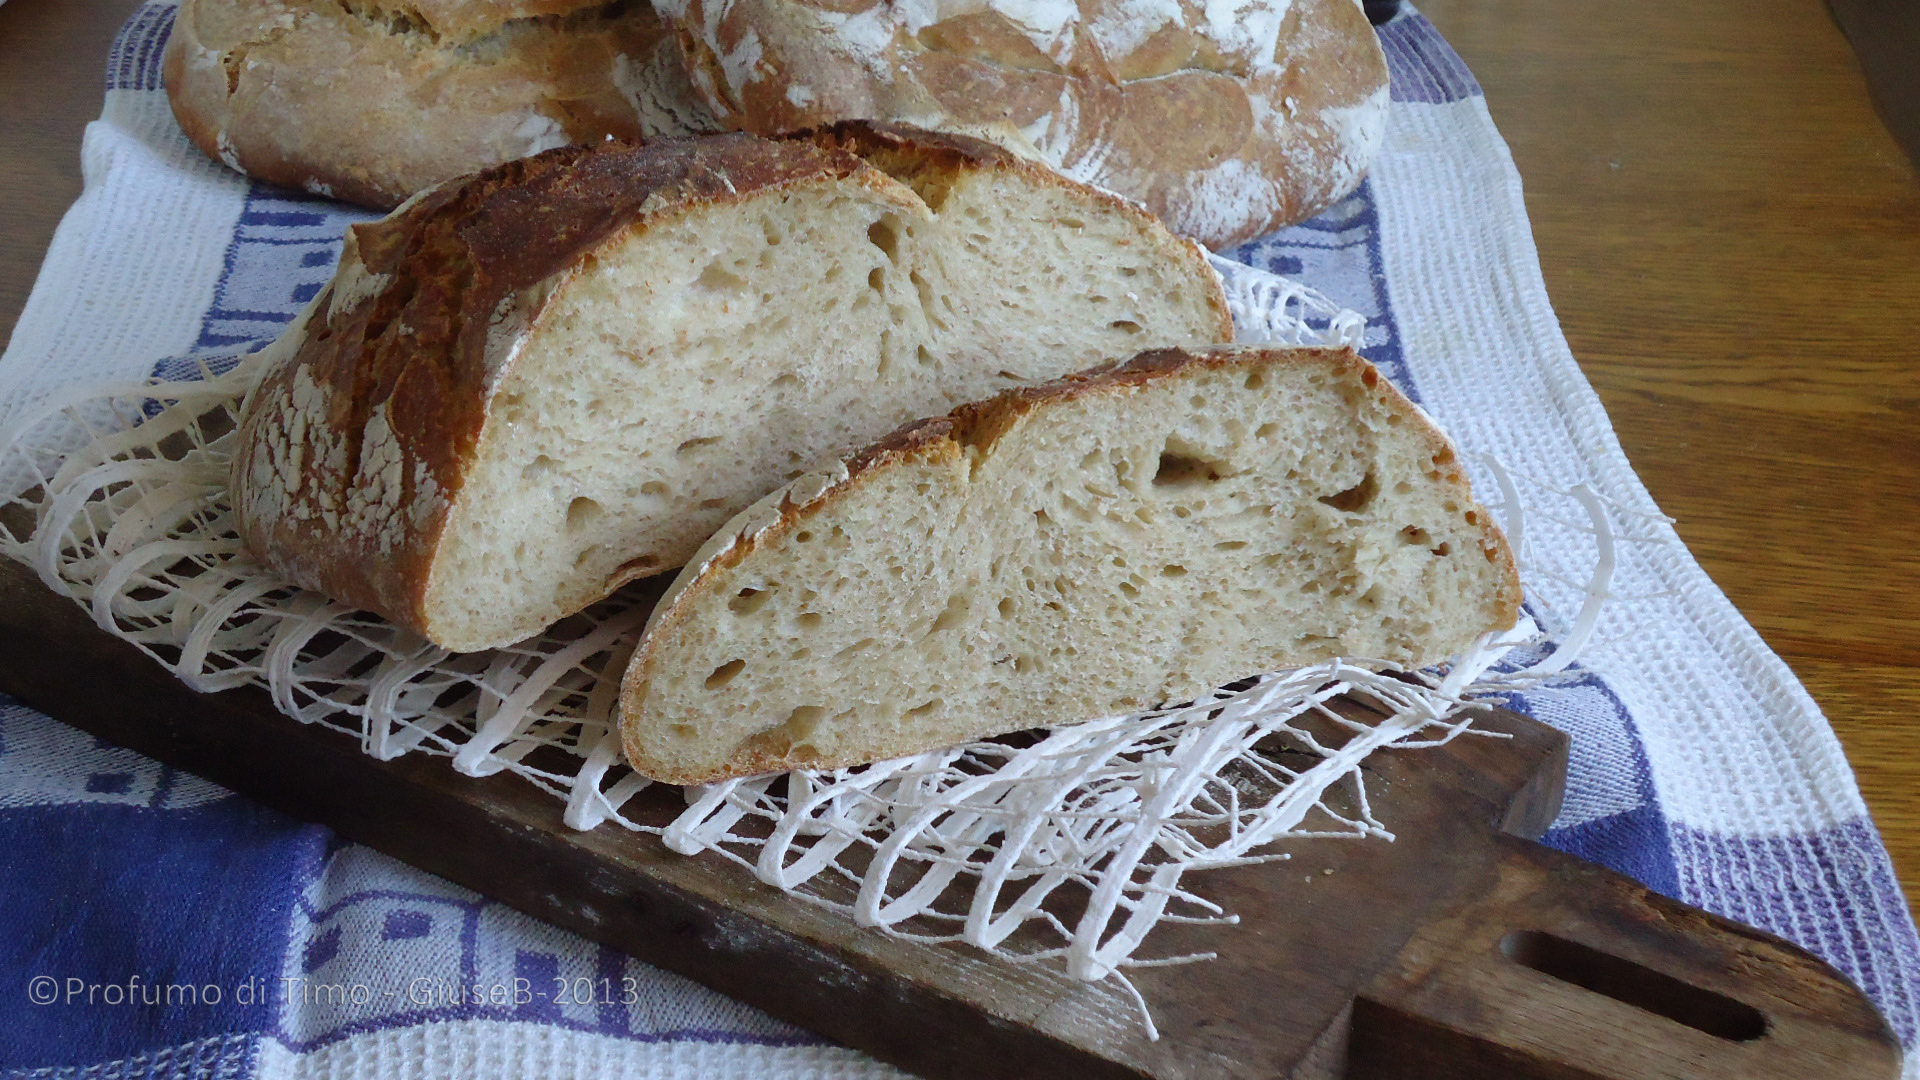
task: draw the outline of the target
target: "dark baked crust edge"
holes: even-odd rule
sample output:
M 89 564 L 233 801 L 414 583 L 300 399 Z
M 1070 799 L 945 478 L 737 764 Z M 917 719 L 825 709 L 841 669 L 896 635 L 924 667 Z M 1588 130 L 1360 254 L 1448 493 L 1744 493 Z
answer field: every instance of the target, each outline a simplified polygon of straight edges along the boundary
M 721 769 L 707 774 L 678 773 L 647 757 L 627 721 L 639 686 L 650 676 L 658 632 L 686 617 L 692 606 L 715 587 L 720 575 L 761 547 L 777 542 L 884 470 L 918 460 L 968 457 L 991 452 L 992 445 L 1024 416 L 1040 408 L 1082 397 L 1141 386 L 1199 368 L 1225 368 L 1249 364 L 1321 364 L 1363 382 L 1388 409 L 1405 417 L 1424 438 L 1436 465 L 1446 470 L 1440 482 L 1456 489 L 1464 505 L 1474 505 L 1469 483 L 1458 468 L 1456 450 L 1442 431 L 1375 367 L 1351 349 L 1224 346 L 1204 350 L 1158 349 L 1033 386 L 1012 388 L 986 400 L 962 405 L 945 415 L 909 422 L 846 460 L 846 476 L 799 503 L 780 494 L 777 519 L 759 530 L 740 536 L 710 558 L 687 566 L 688 581 L 676 581 L 663 597 L 623 676 L 619 712 L 623 751 L 632 767 L 643 775 L 668 784 L 700 784 L 794 768 L 793 762 L 765 751 L 740 752 Z M 1498 630 L 1513 624 L 1520 612 L 1522 593 L 1517 566 L 1505 536 L 1485 512 L 1479 513 L 1480 548 L 1501 579 L 1500 591 L 1492 600 Z M 721 531 L 734 529 L 737 518 Z

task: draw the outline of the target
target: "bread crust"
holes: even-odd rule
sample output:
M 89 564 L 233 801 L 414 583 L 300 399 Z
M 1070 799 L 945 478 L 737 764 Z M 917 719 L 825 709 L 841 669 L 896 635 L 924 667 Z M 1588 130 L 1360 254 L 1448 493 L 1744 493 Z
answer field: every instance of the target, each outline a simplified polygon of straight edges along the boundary
M 964 405 L 946 415 L 908 423 L 832 468 L 799 478 L 729 521 L 688 564 L 659 601 L 623 677 L 620 708 L 624 751 L 636 771 L 659 781 L 682 784 L 698 784 L 800 767 L 794 760 L 751 747 L 741 750 L 723 771 L 697 774 L 680 772 L 649 754 L 628 719 L 659 662 L 655 646 L 680 622 L 685 621 L 718 586 L 723 574 L 761 548 L 779 543 L 888 470 L 917 462 L 954 461 L 982 456 L 1025 415 L 1042 408 L 1093 395 L 1122 392 L 1200 368 L 1253 364 L 1323 366 L 1340 377 L 1359 381 L 1424 441 L 1442 482 L 1467 507 L 1475 504 L 1452 442 L 1425 413 L 1353 349 L 1224 346 L 1202 350 L 1161 349 L 1040 384 L 1010 389 L 988 400 Z M 1479 548 L 1499 579 L 1498 593 L 1489 599 L 1498 628 L 1512 625 L 1521 613 L 1522 591 L 1517 566 L 1505 536 L 1484 512 L 1478 514 Z M 1134 701 L 1135 707 L 1153 707 L 1160 702 Z M 816 767 L 834 767 L 852 762 L 824 762 Z
M 898 120 L 929 128 L 971 131 L 1031 151 L 1069 176 L 1139 200 L 1176 230 L 1217 249 L 1311 216 L 1354 189 L 1384 132 L 1388 77 L 1383 52 L 1364 15 L 1352 0 L 1262 0 L 1226 6 L 1214 0 L 992 0 L 979 4 L 937 5 L 915 0 L 666 0 L 659 9 L 679 37 L 694 89 L 725 126 L 771 135 L 840 118 Z
M 552 298 L 594 250 L 679 215 L 741 203 L 767 191 L 828 181 L 859 183 L 877 199 L 919 209 L 905 187 L 852 151 L 879 148 L 934 155 L 954 168 L 1011 169 L 1046 184 L 1079 186 L 976 140 L 849 124 L 777 141 L 737 134 L 557 149 L 426 190 L 381 221 L 351 227 L 337 276 L 272 348 L 244 410 L 230 479 L 238 532 L 254 558 L 285 577 L 443 643 L 457 641 L 431 622 L 435 559 L 452 509 L 482 443 L 494 396 Z M 1198 249 L 1161 229 L 1140 207 L 1098 194 L 1101 206 L 1134 219 L 1164 245 L 1157 254 L 1204 281 L 1210 273 Z M 637 560 L 590 595 L 562 598 L 576 611 L 628 581 L 666 567 Z M 1218 340 L 1230 339 L 1233 324 L 1218 288 L 1206 293 Z M 496 641 L 457 643 L 468 649 L 504 645 L 539 631 L 550 618 L 514 626 Z
M 408 0 L 183 0 L 165 51 L 163 73 L 174 114 L 190 140 L 210 156 L 256 179 L 388 209 L 420 189 L 485 167 L 570 143 L 687 134 L 717 127 L 687 84 L 676 41 L 644 3 L 633 0 Z
M 802 141 L 771 143 L 744 134 L 608 148 L 569 147 L 502 165 L 461 183 L 432 189 L 380 222 L 352 227 L 340 272 L 281 341 L 243 413 L 231 478 L 239 534 L 255 558 L 296 582 L 435 638 L 424 601 L 439 539 L 488 420 L 491 391 L 514 361 L 517 343 L 582 256 L 604 243 L 676 214 L 745 200 L 758 192 L 824 179 L 860 178 L 873 172 L 852 154 Z M 533 624 L 497 645 L 537 631 Z

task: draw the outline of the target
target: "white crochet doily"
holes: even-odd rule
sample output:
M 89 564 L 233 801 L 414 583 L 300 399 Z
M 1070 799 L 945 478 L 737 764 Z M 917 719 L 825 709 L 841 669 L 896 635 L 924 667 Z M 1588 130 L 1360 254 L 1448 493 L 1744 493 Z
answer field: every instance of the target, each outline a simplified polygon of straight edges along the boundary
M 688 790 L 686 812 L 662 831 L 622 816 L 622 807 L 649 782 L 625 767 L 611 717 L 624 667 L 658 588 L 636 585 L 512 648 L 454 655 L 378 618 L 276 580 L 245 555 L 231 526 L 225 483 L 233 418 L 256 371 L 248 361 L 196 381 L 138 384 L 78 395 L 0 434 L 0 552 L 33 567 L 47 587 L 85 607 L 103 630 L 133 643 L 198 691 L 261 685 L 288 716 L 343 731 L 383 761 L 411 752 L 445 755 L 468 776 L 513 772 L 564 800 L 566 824 L 584 830 L 608 821 L 654 833 L 678 853 L 716 852 L 794 895 L 844 911 L 860 925 L 928 941 L 961 941 L 1017 960 L 1060 959 L 1075 978 L 1125 980 L 1126 968 L 1204 958 L 1135 955 L 1157 922 L 1233 920 L 1185 884 L 1187 872 L 1287 856 L 1275 842 L 1312 836 L 1390 837 L 1368 809 L 1358 763 L 1381 748 L 1434 745 L 1469 728 L 1477 701 L 1532 685 L 1562 669 L 1594 626 L 1611 561 L 1612 525 L 1591 491 L 1541 492 L 1583 509 L 1560 524 L 1592 535 L 1596 566 L 1589 576 L 1548 568 L 1528 575 L 1533 608 L 1563 633 L 1548 659 L 1516 672 L 1493 666 L 1523 635 L 1489 640 L 1437 671 L 1392 674 L 1345 661 L 1268 675 L 1186 706 L 1051 729 L 1043 716 L 1027 739 L 988 741 L 856 769 L 752 779 Z M 1365 321 L 1299 284 L 1218 259 L 1242 340 L 1359 345 Z M 1495 471 L 1508 529 L 1521 550 L 1520 496 L 1510 473 Z M 1300 770 L 1263 751 L 1278 737 L 1319 760 Z M 1373 706 L 1386 720 L 1358 721 L 1326 704 L 1342 694 Z

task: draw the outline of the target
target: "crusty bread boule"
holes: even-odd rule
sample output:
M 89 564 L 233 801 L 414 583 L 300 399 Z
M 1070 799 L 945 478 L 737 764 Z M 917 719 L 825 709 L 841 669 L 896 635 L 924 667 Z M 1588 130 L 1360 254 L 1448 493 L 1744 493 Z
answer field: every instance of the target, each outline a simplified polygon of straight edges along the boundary
M 678 567 L 723 521 L 820 458 L 847 453 L 912 418 L 1152 345 L 1226 341 L 1233 332 L 1218 281 L 1201 253 L 1135 206 L 970 139 L 854 125 L 780 141 L 742 134 L 552 151 L 431 190 L 381 222 L 354 227 L 335 279 L 273 348 L 245 408 L 230 477 L 238 530 L 255 557 L 290 580 L 379 613 L 451 650 L 511 644 L 637 577 Z
M 1218 249 L 1311 216 L 1354 189 L 1385 132 L 1389 77 L 1381 45 L 1354 0 L 1005 0 L 938 4 L 917 0 L 660 0 L 659 11 L 678 33 L 694 88 L 725 126 L 771 134 L 843 119 L 870 118 L 973 133 L 1031 151 L 1069 176 L 1141 201 L 1177 231 Z
M 1006 732 L 1070 723 L 1183 700 L 1241 677 L 1342 656 L 1424 666 L 1516 622 L 1521 592 L 1508 544 L 1473 497 L 1447 438 L 1369 364 L 1348 350 L 1228 348 L 1146 353 L 1127 364 L 1005 394 L 899 430 L 836 469 L 800 478 L 729 522 L 686 567 L 661 602 L 624 678 L 620 717 L 625 752 L 636 771 L 662 781 L 691 784 L 792 768 L 831 768 L 906 755 Z
M 715 120 L 691 91 L 677 42 L 643 0 L 183 0 L 165 51 L 164 79 L 177 120 L 203 152 L 254 178 L 380 208 L 391 208 L 415 192 L 456 176 L 569 143 L 679 135 L 716 129 Z

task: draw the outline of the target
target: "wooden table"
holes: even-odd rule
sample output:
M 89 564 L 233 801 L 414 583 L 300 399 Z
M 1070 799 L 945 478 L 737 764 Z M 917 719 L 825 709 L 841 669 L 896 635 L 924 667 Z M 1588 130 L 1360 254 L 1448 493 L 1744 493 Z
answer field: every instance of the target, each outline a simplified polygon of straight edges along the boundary
M 1920 751 L 1920 616 L 1920 180 L 1874 115 L 1854 55 L 1818 0 L 1558 0 L 1427 0 L 1426 10 L 1476 73 L 1522 173 L 1549 289 L 1574 352 L 1604 399 L 1635 467 L 1711 575 L 1807 684 L 1842 736 L 1909 895 L 1920 894 Z M 98 113 L 107 44 L 137 0 L 15 0 L 0 7 L 0 260 L 0 335 L 9 335 L 57 220 L 79 190 L 78 149 L 82 126 Z

